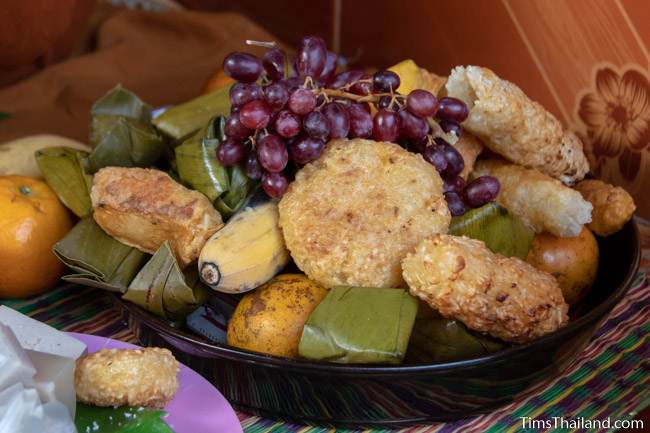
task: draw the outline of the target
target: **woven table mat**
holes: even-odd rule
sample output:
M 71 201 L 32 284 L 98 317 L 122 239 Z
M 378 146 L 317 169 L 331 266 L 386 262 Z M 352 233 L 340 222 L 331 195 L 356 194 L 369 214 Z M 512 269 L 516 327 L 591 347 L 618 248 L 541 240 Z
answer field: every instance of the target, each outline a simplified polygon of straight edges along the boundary
M 650 268 L 650 227 L 640 225 L 643 251 L 640 271 L 625 298 L 614 308 L 609 317 L 596 332 L 582 354 L 569 366 L 561 377 L 537 386 L 526 399 L 512 403 L 490 414 L 454 422 L 436 424 L 406 429 L 402 432 L 446 432 L 503 432 L 540 431 L 523 429 L 521 418 L 546 419 L 552 418 L 601 420 L 609 417 L 612 421 L 630 419 L 650 404 L 650 287 L 647 282 Z M 65 285 L 40 297 L 18 301 L 0 301 L 56 328 L 68 331 L 99 335 L 129 342 L 137 343 L 134 335 L 126 328 L 113 308 L 111 296 L 99 290 L 72 285 Z M 332 429 L 287 424 L 248 415 L 240 412 L 238 416 L 246 433 L 279 432 L 313 433 L 331 431 Z M 565 429 L 553 431 L 588 431 L 585 429 Z M 598 433 L 608 429 L 589 429 Z M 375 433 L 382 430 L 367 430 Z

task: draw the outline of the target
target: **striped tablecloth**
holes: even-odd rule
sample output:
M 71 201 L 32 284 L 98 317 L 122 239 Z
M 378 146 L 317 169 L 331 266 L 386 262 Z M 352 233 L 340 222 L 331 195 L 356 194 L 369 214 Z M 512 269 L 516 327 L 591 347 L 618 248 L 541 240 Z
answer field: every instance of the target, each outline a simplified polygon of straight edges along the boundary
M 522 416 L 540 420 L 563 416 L 565 421 L 594 420 L 629 420 L 650 404 L 650 287 L 647 282 L 650 269 L 650 227 L 642 226 L 643 255 L 640 272 L 628 294 L 615 308 L 608 319 L 597 331 L 585 350 L 566 371 L 562 377 L 540 385 L 527 399 L 510 404 L 490 414 L 451 423 L 441 423 L 407 429 L 403 432 L 446 432 L 542 432 L 540 428 L 523 428 Z M 69 331 L 93 334 L 136 343 L 135 338 L 123 324 L 113 309 L 111 298 L 99 290 L 67 285 L 40 297 L 24 301 L 10 301 L 4 303 L 57 328 Z M 313 433 L 331 431 L 323 428 L 287 424 L 239 413 L 239 418 L 246 433 L 277 432 L 290 432 Z M 608 431 L 608 429 L 577 429 L 568 428 L 552 431 Z

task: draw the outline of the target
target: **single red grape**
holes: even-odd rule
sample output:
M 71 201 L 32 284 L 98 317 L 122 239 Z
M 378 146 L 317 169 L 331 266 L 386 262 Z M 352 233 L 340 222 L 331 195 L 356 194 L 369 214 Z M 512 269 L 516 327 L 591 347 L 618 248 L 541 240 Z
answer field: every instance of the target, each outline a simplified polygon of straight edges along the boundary
M 315 36 L 305 36 L 301 41 L 296 52 L 295 67 L 299 77 L 303 78 L 309 76 L 315 79 L 321 74 L 325 66 L 327 54 L 326 45 L 322 38 Z
M 228 138 L 227 139 L 218 144 L 216 151 L 218 161 L 225 166 L 233 166 L 240 162 L 245 157 L 245 147 L 243 142 Z
M 288 100 L 289 93 L 285 85 L 281 82 L 277 82 L 269 85 L 264 90 L 264 96 L 265 100 L 271 109 L 278 110 L 284 107 Z
M 373 90 L 373 85 L 369 75 L 364 75 L 360 80 L 352 85 L 349 90 L 350 93 L 362 96 L 370 95 Z
M 309 137 L 301 137 L 293 141 L 289 146 L 289 153 L 293 161 L 300 164 L 305 164 L 318 158 L 323 152 L 325 148 L 325 140 Z
M 296 115 L 287 110 L 282 110 L 284 111 L 279 112 L 274 124 L 276 132 L 281 136 L 285 138 L 290 138 L 296 136 L 300 132 L 301 128 L 301 123 L 300 118 Z
M 404 136 L 411 140 L 423 140 L 429 132 L 429 126 L 426 120 L 411 114 L 408 110 L 403 110 L 398 112 L 400 120 L 400 128 L 403 136 Z
M 456 175 L 451 177 L 445 177 L 443 180 L 443 192 L 453 192 L 457 194 L 461 194 L 466 184 L 465 180 L 461 177 Z
M 352 103 L 347 106 L 347 110 L 349 114 L 350 121 L 349 133 L 352 138 L 367 138 L 372 135 L 373 127 L 373 121 L 372 117 L 363 104 L 356 103 Z
M 350 127 L 350 116 L 347 110 L 342 104 L 335 102 L 330 102 L 323 107 L 321 111 L 327 118 L 329 120 L 330 128 L 330 138 L 343 138 L 347 137 Z
M 438 101 L 433 94 L 425 90 L 419 89 L 415 89 L 406 97 L 406 107 L 409 112 L 416 116 L 424 118 L 434 116 L 438 109 Z
M 399 137 L 399 117 L 397 113 L 383 109 L 378 111 L 373 120 L 373 138 L 377 141 L 382 141 L 393 142 Z
M 437 116 L 441 119 L 451 120 L 460 123 L 467 119 L 469 114 L 469 110 L 466 104 L 462 100 L 451 97 L 444 97 L 440 99 L 437 114 Z
M 294 90 L 290 95 L 288 101 L 288 108 L 294 113 L 302 116 L 314 110 L 316 103 L 316 99 L 312 91 L 306 88 L 301 87 Z
M 224 57 L 223 69 L 226 74 L 237 81 L 244 83 L 248 83 L 255 82 L 260 76 L 263 70 L 263 68 L 261 60 L 252 54 L 239 52 L 233 52 Z
M 375 72 L 372 78 L 373 89 L 375 93 L 395 91 L 399 88 L 400 83 L 400 79 L 398 75 L 392 71 L 386 70 Z
M 270 121 L 271 113 L 270 107 L 263 100 L 255 100 L 250 102 L 249 102 L 242 107 L 239 113 L 239 117 L 242 124 L 249 129 L 258 129 L 266 127 Z
M 273 48 L 265 53 L 262 59 L 262 63 L 268 77 L 272 81 L 276 82 L 281 80 L 284 78 L 285 64 L 285 52 L 278 48 Z
M 302 121 L 303 129 L 311 138 L 326 140 L 330 133 L 330 123 L 327 117 L 323 114 L 317 111 L 313 111 L 305 116 Z
M 262 176 L 263 170 L 259 161 L 255 150 L 251 150 L 248 155 L 244 163 L 244 170 L 248 178 L 255 180 L 259 180 Z
M 441 147 L 437 145 L 428 145 L 422 153 L 424 159 L 428 162 L 434 166 L 439 173 L 444 173 L 447 168 L 448 164 L 445 154 Z
M 458 194 L 453 192 L 448 192 L 444 194 L 447 204 L 447 205 L 452 216 L 460 216 L 466 213 L 468 209 L 466 205 Z
M 325 84 L 329 82 L 333 78 L 336 71 L 337 66 L 338 62 L 338 55 L 328 50 L 326 57 L 325 64 L 321 72 L 318 77 L 318 81 Z
M 262 167 L 269 172 L 280 172 L 286 167 L 288 160 L 288 154 L 285 142 L 279 137 L 273 134 L 267 134 L 257 141 L 257 157 Z
M 238 140 L 243 140 L 250 136 L 254 132 L 246 127 L 240 122 L 239 113 L 232 113 L 227 119 L 225 123 L 224 131 L 227 137 L 232 138 Z
M 463 197 L 468 205 L 474 208 L 480 207 L 496 199 L 500 189 L 500 184 L 497 178 L 490 176 L 481 176 L 468 183 L 463 192 Z
M 263 99 L 264 95 L 260 87 L 254 83 L 236 83 L 230 88 L 229 95 L 232 108 L 239 108 L 251 101 Z
M 443 173 L 447 176 L 452 176 L 457 175 L 463 171 L 464 167 L 464 161 L 462 156 L 456 148 L 445 142 L 441 146 L 448 164 L 446 169 Z M 436 139 L 437 142 L 444 141 L 440 139 Z
M 283 173 L 275 172 L 265 172 L 262 176 L 262 181 L 261 183 L 264 190 L 270 197 L 275 198 L 281 198 L 287 190 L 288 186 L 288 181 L 286 177 Z

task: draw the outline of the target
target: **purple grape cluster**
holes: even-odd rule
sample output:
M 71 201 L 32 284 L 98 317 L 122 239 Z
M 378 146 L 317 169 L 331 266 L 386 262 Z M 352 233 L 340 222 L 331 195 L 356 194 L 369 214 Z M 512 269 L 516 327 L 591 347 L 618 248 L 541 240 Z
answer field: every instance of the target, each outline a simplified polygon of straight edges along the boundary
M 336 74 L 338 56 L 328 50 L 323 40 L 315 35 L 303 38 L 292 61 L 280 48 L 271 48 L 261 59 L 248 53 L 233 52 L 224 59 L 223 68 L 225 73 L 237 81 L 230 89 L 231 113 L 226 122 L 225 131 L 226 138 L 217 148 L 217 158 L 225 166 L 242 164 L 248 177 L 260 181 L 268 196 L 280 198 L 285 192 L 294 169 L 318 158 L 323 152 L 328 140 L 336 138 L 367 138 L 398 143 L 411 152 L 419 153 L 438 170 L 444 180 L 445 196 L 453 215 L 461 215 L 470 207 L 477 207 L 495 199 L 500 186 L 495 178 L 481 177 L 466 185 L 459 175 L 464 167 L 463 155 L 435 133 L 431 123 L 436 122 L 443 131 L 460 137 L 462 130 L 461 123 L 470 115 L 467 106 L 460 100 L 448 97 L 438 99 L 427 90 L 417 89 L 406 95 L 399 95 L 400 77 L 392 71 L 382 70 L 371 75 L 359 70 L 349 70 Z

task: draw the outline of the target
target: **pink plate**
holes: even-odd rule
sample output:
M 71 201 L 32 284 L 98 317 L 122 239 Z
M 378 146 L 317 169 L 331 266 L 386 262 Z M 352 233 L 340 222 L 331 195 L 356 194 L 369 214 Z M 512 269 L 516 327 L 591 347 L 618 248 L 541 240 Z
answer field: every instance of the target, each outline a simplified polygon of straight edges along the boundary
M 176 433 L 241 433 L 242 429 L 237 416 L 230 405 L 214 386 L 201 376 L 181 363 L 179 375 L 180 386 L 175 398 L 164 408 L 168 415 L 165 420 Z M 105 348 L 110 349 L 135 349 L 140 347 L 135 345 L 103 337 L 70 332 L 70 335 L 86 344 L 90 354 Z

